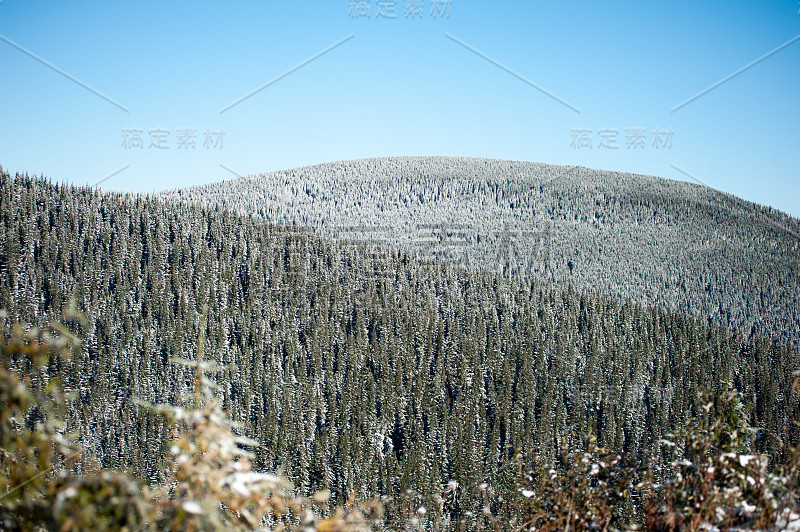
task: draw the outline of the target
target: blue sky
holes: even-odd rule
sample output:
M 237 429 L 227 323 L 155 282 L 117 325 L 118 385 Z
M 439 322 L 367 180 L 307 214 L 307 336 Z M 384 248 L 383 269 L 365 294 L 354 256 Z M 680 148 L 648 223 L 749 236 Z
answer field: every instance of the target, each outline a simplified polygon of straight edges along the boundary
M 460 155 L 532 161 L 643 173 L 688 181 L 694 178 L 726 192 L 800 216 L 800 37 L 799 1 L 619 2 L 481 2 L 465 0 L 327 1 L 151 2 L 60 2 L 4 0 L 0 1 L 0 61 L 4 80 L 0 87 L 0 162 L 7 171 L 43 174 L 56 180 L 120 190 L 149 191 L 217 181 L 247 174 L 354 158 L 411 155 Z

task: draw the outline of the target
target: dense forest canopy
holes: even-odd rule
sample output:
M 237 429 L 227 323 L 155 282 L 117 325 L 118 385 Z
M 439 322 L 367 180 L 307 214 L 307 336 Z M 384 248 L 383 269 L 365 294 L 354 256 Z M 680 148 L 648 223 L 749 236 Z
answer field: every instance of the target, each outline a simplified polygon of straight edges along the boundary
M 87 317 L 80 354 L 67 361 L 53 360 L 49 372 L 62 378 L 77 397 L 66 421 L 103 465 L 126 468 L 141 478 L 157 480 L 169 426 L 133 401 L 178 404 L 192 393 L 192 372 L 168 362 L 173 357 L 193 358 L 200 333 L 200 309 L 208 304 L 205 356 L 229 367 L 217 376 L 222 407 L 260 444 L 253 463 L 261 470 L 282 471 L 305 493 L 328 487 L 339 499 L 353 492 L 362 498 L 406 492 L 436 493 L 451 480 L 470 488 L 490 480 L 501 492 L 513 490 L 512 456 L 553 456 L 562 444 L 580 448 L 593 434 L 600 444 L 657 464 L 662 458 L 658 441 L 700 411 L 698 392 L 722 393 L 731 384 L 752 407 L 747 411 L 761 451 L 775 455 L 781 443 L 798 444 L 798 428 L 789 421 L 799 405 L 790 390 L 798 352 L 769 337 L 742 333 L 666 308 L 519 276 L 466 269 L 446 262 L 416 260 L 404 251 L 379 245 L 333 240 L 304 229 L 271 224 L 254 216 L 149 196 L 113 194 L 4 174 L 0 180 L 0 307 L 9 311 L 6 320 L 40 324 L 56 317 L 72 297 Z M 477 492 L 465 487 L 453 504 L 454 513 L 470 505 Z M 786 239 L 774 242 L 775 260 L 786 260 Z M 719 288 L 740 282 L 721 277 Z M 752 236 L 754 247 L 768 238 Z
M 651 306 L 662 306 L 693 315 L 706 322 L 776 339 L 800 347 L 800 221 L 782 213 L 706 187 L 649 176 L 576 167 L 460 157 L 403 157 L 346 161 L 265 174 L 163 193 L 165 198 L 195 202 L 214 208 L 252 214 L 274 223 L 300 225 L 330 236 L 389 243 L 417 257 L 446 259 L 477 269 L 516 273 L 524 277 L 589 290 Z

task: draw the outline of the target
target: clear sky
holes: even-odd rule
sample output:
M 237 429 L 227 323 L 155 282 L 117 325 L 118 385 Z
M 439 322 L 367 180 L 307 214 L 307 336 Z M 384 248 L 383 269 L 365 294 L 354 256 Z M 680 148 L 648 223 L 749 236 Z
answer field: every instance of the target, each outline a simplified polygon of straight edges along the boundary
M 796 1 L 684 1 L 662 2 L 403 0 L 92 2 L 0 0 L 0 163 L 7 171 L 43 174 L 56 180 L 120 190 L 149 191 L 206 183 L 248 174 L 340 160 L 380 156 L 425 155 L 475 156 L 574 165 L 649 174 L 688 181 L 695 179 L 726 192 L 800 216 L 800 4 Z

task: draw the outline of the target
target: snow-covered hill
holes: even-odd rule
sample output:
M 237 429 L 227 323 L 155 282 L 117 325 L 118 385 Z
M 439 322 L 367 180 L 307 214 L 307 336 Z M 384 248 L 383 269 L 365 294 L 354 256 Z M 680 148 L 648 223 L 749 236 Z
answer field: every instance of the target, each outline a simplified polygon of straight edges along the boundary
M 663 305 L 695 314 L 710 321 L 734 326 L 746 333 L 759 332 L 800 346 L 800 221 L 781 213 L 706 187 L 649 176 L 536 163 L 453 157 L 402 157 L 339 162 L 257 175 L 210 185 L 166 192 L 161 196 L 251 214 L 270 221 L 306 226 L 323 234 L 403 247 L 418 257 L 444 258 L 474 268 L 502 271 L 589 289 L 651 305 Z

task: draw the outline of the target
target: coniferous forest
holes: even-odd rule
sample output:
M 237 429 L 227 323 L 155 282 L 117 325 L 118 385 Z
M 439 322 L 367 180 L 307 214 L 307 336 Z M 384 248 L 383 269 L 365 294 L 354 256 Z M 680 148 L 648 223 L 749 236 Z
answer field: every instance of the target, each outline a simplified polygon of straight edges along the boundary
M 252 215 L 273 223 L 296 224 L 332 237 L 387 243 L 416 257 L 445 259 L 473 269 L 496 271 L 564 286 L 572 286 L 647 305 L 675 309 L 710 323 L 780 340 L 800 348 L 800 221 L 785 214 L 707 187 L 650 176 L 537 163 L 461 157 L 397 157 L 338 162 L 264 174 L 162 193 L 158 196 Z
M 214 394 L 240 434 L 257 442 L 252 459 L 254 470 L 280 472 L 303 496 L 330 489 L 333 502 L 434 494 L 450 486 L 445 512 L 454 519 L 481 511 L 487 484 L 495 493 L 489 511 L 497 513 L 520 492 L 520 467 L 532 461 L 556 462 L 567 449 L 606 448 L 657 472 L 673 459 L 662 445 L 699 415 L 725 415 L 724 408 L 703 399 L 736 392 L 752 435 L 751 448 L 778 465 L 800 441 L 793 373 L 798 367 L 795 331 L 777 331 L 780 317 L 757 315 L 758 326 L 743 330 L 666 305 L 651 305 L 579 283 L 543 281 L 534 275 L 470 268 L 447 261 L 420 258 L 404 248 L 336 238 L 301 226 L 277 224 L 257 215 L 156 196 L 112 193 L 54 183 L 45 179 L 3 174 L 0 180 L 0 304 L 5 328 L 16 322 L 43 327 L 72 304 L 87 317 L 75 331 L 82 345 L 70 359 L 50 358 L 45 374 L 59 379 L 70 398 L 64 428 L 100 466 L 124 471 L 152 485 L 165 480 L 163 456 L 174 426 L 141 403 L 182 405 L 195 392 L 196 376 L 191 367 L 171 362 L 177 358 L 196 360 L 201 337 L 206 359 L 225 367 L 215 374 Z M 740 301 L 738 292 L 721 292 L 720 300 Z

